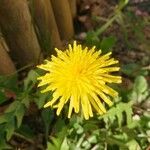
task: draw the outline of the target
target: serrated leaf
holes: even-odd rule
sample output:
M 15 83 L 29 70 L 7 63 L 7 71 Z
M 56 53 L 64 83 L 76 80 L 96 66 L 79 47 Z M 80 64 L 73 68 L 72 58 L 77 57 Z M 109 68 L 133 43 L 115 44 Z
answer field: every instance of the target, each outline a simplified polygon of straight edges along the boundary
M 12 117 L 12 113 L 4 113 L 4 114 L 0 116 L 0 124 L 4 123 L 11 119 Z
M 37 92 L 37 96 L 34 100 L 40 110 L 42 108 L 47 100 L 50 101 L 52 98 L 52 93 L 50 92 L 45 93 L 41 93 L 40 91 Z
M 52 142 L 53 143 L 49 143 L 48 141 L 48 146 L 47 150 L 51 150 L 54 149 L 55 150 L 56 149 L 61 150 L 61 146 L 62 146 L 64 140 L 65 140 L 67 132 L 67 128 L 64 126 L 62 129 L 61 127 L 61 131 L 60 129 L 60 127 L 59 129 L 57 125 L 56 128 L 57 129 L 60 130 L 59 132 L 58 131 L 56 137 L 52 137 L 50 138 Z M 61 120 L 59 120 L 59 126 L 61 126 Z M 57 123 L 58 125 L 58 122 Z
M 6 131 L 6 136 L 7 142 L 9 140 L 14 132 L 15 128 L 15 121 L 13 117 L 10 121 L 9 119 L 9 123 L 8 121 L 5 127 Z
M 25 105 L 26 108 L 28 108 L 30 104 L 30 99 L 28 94 L 27 96 L 23 97 L 21 103 Z
M 121 127 L 122 122 L 124 118 L 124 111 L 126 115 L 126 123 L 129 124 L 132 122 L 132 110 L 131 103 L 125 103 L 121 102 L 119 103 L 115 106 L 110 109 L 106 114 L 101 117 L 102 118 L 107 121 L 109 119 L 112 124 L 115 120 L 117 117 L 118 123 L 118 125 Z
M 22 122 L 22 119 L 24 115 L 25 111 L 25 106 L 22 104 L 20 104 L 16 109 L 15 114 L 17 121 L 17 127 L 19 128 Z
M 12 91 L 17 91 L 18 87 L 17 83 L 16 85 L 17 81 L 17 73 L 16 75 L 8 76 L 0 76 L 0 88 L 4 88 L 14 90 Z
M 27 77 L 24 81 L 24 90 L 26 90 L 30 87 L 28 86 L 31 86 L 37 82 L 37 78 L 39 75 L 36 71 L 32 70 L 28 73 L 28 76 Z
M 52 111 L 52 109 L 51 111 L 48 107 L 46 110 L 45 108 L 42 112 L 42 118 L 44 122 L 45 128 L 46 139 L 47 139 L 49 131 L 50 126 L 49 126 L 53 118 L 53 114 L 54 115 Z
M 13 112 L 17 109 L 16 108 L 22 103 L 19 101 L 15 100 L 12 104 L 11 103 L 5 112 L 7 113 L 12 112 Z
M 69 146 L 67 142 L 67 138 L 65 137 L 61 146 L 60 150 L 69 150 Z
M 1 150 L 5 150 L 8 149 L 6 150 L 12 149 L 12 147 L 6 143 L 5 137 L 4 133 L 1 133 L 0 136 L 0 148 Z

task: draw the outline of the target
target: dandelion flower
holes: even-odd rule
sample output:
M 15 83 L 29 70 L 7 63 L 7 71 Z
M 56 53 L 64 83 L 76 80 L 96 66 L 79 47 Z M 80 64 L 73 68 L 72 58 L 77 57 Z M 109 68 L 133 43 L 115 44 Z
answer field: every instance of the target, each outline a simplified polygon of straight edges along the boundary
M 121 76 L 115 76 L 110 74 L 119 70 L 121 68 L 113 66 L 119 62 L 113 58 L 110 58 L 111 52 L 101 56 L 101 50 L 96 51 L 94 47 L 90 49 L 86 48 L 82 48 L 82 46 L 74 42 L 72 47 L 69 43 L 68 49 L 64 52 L 56 48 L 57 57 L 51 55 L 51 61 L 47 60 L 46 59 L 45 64 L 40 65 L 37 67 L 47 71 L 45 75 L 38 78 L 40 81 L 38 86 L 46 86 L 46 88 L 40 92 L 44 92 L 53 91 L 53 98 L 49 102 L 44 105 L 45 108 L 50 106 L 57 109 L 56 114 L 59 115 L 63 109 L 64 105 L 69 105 L 68 118 L 70 118 L 72 113 L 73 112 L 77 113 L 81 112 L 86 120 L 90 118 L 88 117 L 93 117 L 93 112 L 96 112 L 101 115 L 107 112 L 104 106 L 104 102 L 110 106 L 113 105 L 109 97 L 115 97 L 119 94 L 117 92 L 107 85 L 107 83 L 121 83 Z

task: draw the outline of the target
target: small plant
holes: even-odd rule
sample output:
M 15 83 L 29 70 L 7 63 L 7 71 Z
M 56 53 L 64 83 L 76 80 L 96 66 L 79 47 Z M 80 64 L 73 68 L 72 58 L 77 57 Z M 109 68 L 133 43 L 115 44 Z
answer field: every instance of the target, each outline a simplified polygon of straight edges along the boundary
M 148 150 L 150 146 L 150 90 L 149 77 L 150 73 L 149 54 L 146 50 L 149 49 L 149 36 L 146 27 L 149 23 L 149 17 L 137 17 L 132 6 L 132 1 L 124 0 L 119 0 L 119 2 L 113 1 L 109 1 L 109 8 L 114 12 L 107 18 L 103 18 L 103 23 L 101 27 L 96 26 L 86 32 L 86 37 L 81 37 L 82 41 L 82 45 L 75 42 L 64 51 L 62 51 L 56 48 L 56 54 L 54 54 L 43 63 L 31 69 L 32 64 L 26 66 L 20 69 L 12 75 L 0 76 L 0 150 L 10 149 L 57 150 Z M 5 35 L 6 42 L 11 44 L 10 48 L 19 51 L 16 61 L 17 67 L 23 64 L 30 63 L 29 60 L 33 60 L 33 52 L 29 53 L 25 50 L 31 51 L 32 48 L 37 51 L 36 56 L 41 48 L 44 52 L 43 53 L 47 58 L 47 53 L 54 53 L 52 48 L 55 44 L 61 47 L 62 43 L 61 39 L 66 40 L 73 36 L 71 12 L 66 14 L 71 16 L 69 18 L 63 17 L 64 12 L 66 6 L 66 11 L 73 7 L 71 3 L 75 5 L 74 0 L 68 1 L 66 5 L 63 0 L 59 6 L 57 1 L 29 1 L 31 11 L 35 28 L 33 31 L 33 24 L 24 24 L 25 18 L 20 17 L 16 20 L 15 13 L 20 12 L 22 7 L 26 6 L 26 12 L 24 8 L 23 14 L 27 12 L 30 14 L 27 6 L 27 2 L 14 1 L 16 5 L 9 5 L 14 2 L 1 2 L 5 5 L 0 5 L 1 16 L 0 27 L 2 23 L 2 32 L 1 36 Z M 82 6 L 86 9 L 83 13 L 83 18 L 87 16 L 86 12 L 92 16 L 95 13 L 88 12 L 98 8 L 99 1 L 78 1 L 78 3 L 86 3 Z M 32 30 L 24 34 L 24 25 L 31 25 Z M 15 12 L 11 17 L 4 11 L 11 8 L 10 12 Z M 66 26 L 58 29 L 59 22 Z M 79 14 L 75 12 L 74 16 L 75 22 Z M 61 9 L 57 15 L 52 13 L 57 13 L 58 7 Z M 7 73 L 7 67 L 1 65 Z M 25 37 L 33 37 L 31 41 Z M 28 55 L 21 55 L 23 51 Z M 31 31 L 34 36 L 29 36 Z M 3 44 L 0 43 L 0 51 Z M 63 16 L 60 21 L 59 15 Z M 8 25 L 10 21 L 13 25 Z M 67 20 L 70 20 L 70 26 Z M 32 44 L 23 44 L 28 42 Z M 34 58 L 38 60 L 39 56 Z M 27 20 L 32 21 L 29 17 Z M 21 23 L 23 26 L 18 27 Z M 12 64 L 11 58 L 8 57 Z M 146 0 L 146 4 L 150 3 Z M 12 37 L 15 37 L 12 42 Z M 4 64 L 6 62 L 1 60 Z M 70 32 L 67 27 L 72 31 Z
M 70 118 L 74 108 L 74 112 L 79 113 L 79 112 L 83 115 L 85 119 L 89 119 L 89 117 L 93 117 L 93 113 L 92 109 L 96 110 L 97 113 L 101 115 L 107 112 L 100 100 L 101 99 L 111 107 L 112 103 L 108 97 L 109 96 L 114 97 L 118 95 L 118 93 L 106 84 L 108 83 L 121 83 L 121 76 L 114 76 L 109 73 L 118 71 L 121 68 L 112 66 L 113 65 L 119 62 L 110 57 L 111 53 L 105 54 L 107 55 L 100 56 L 101 52 L 100 50 L 98 51 L 95 50 L 95 47 L 89 50 L 87 47 L 83 49 L 81 45 L 77 45 L 74 41 L 73 46 L 69 45 L 69 49 L 64 52 L 60 51 L 61 50 L 56 49 L 57 53 L 57 57 L 52 56 L 52 61 L 46 61 L 46 64 L 39 65 L 38 68 L 48 71 L 44 76 L 38 77 L 38 80 L 40 80 L 39 87 L 47 85 L 42 91 L 43 93 L 51 91 L 53 92 L 53 99 L 43 106 L 46 107 L 52 106 L 53 108 L 57 108 L 56 114 L 60 116 L 62 109 L 67 102 L 70 101 L 69 107 L 68 118 Z

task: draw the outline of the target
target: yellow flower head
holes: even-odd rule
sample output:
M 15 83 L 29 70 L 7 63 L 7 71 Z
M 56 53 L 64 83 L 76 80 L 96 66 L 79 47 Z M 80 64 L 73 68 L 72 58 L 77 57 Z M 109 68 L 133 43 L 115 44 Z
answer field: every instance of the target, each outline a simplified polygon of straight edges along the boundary
M 46 85 L 48 86 L 41 92 L 53 91 L 53 98 L 43 106 L 46 107 L 52 106 L 53 108 L 57 108 L 57 115 L 61 114 L 61 111 L 65 104 L 69 104 L 68 118 L 70 118 L 73 111 L 78 114 L 80 110 L 83 114 L 85 119 L 89 119 L 89 117 L 93 117 L 93 109 L 99 114 L 103 114 L 107 112 L 103 104 L 103 101 L 107 103 L 110 107 L 112 104 L 108 96 L 112 96 L 113 97 L 117 96 L 117 92 L 107 85 L 107 83 L 121 83 L 121 77 L 119 76 L 110 75 L 111 72 L 116 72 L 121 68 L 112 66 L 113 65 L 119 62 L 113 58 L 110 58 L 111 52 L 106 54 L 102 56 L 100 50 L 98 51 L 95 50 L 95 47 L 88 49 L 87 47 L 83 49 L 81 45 L 77 45 L 75 41 L 72 47 L 69 43 L 69 48 L 63 52 L 56 48 L 57 57 L 52 55 L 51 61 L 47 60 L 45 64 L 38 66 L 40 68 L 47 71 L 45 75 L 38 78 L 40 80 L 39 87 Z

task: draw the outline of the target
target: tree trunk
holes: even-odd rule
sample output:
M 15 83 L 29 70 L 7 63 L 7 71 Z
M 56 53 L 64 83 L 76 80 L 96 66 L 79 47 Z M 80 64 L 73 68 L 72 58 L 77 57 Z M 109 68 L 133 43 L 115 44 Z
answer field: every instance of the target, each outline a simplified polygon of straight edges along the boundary
M 75 0 L 69 0 L 70 8 L 72 16 L 74 19 L 76 17 L 77 9 L 77 1 Z
M 0 3 L 0 24 L 2 31 L 2 32 L 5 37 L 7 43 L 10 49 L 10 51 L 13 57 L 19 64 L 19 66 L 22 66 L 30 64 L 36 64 L 39 59 L 41 55 L 40 52 L 40 47 L 33 27 L 29 10 L 28 5 L 26 0 L 1 0 Z
M 43 49 L 47 51 L 51 50 L 53 47 L 54 46 L 60 48 L 61 48 L 61 42 L 57 26 L 54 15 L 51 4 L 50 0 L 32 0 L 32 3 L 31 8 L 32 14 L 38 28 L 40 36 L 39 38 L 40 38 L 41 43 L 40 43 Z M 53 53 L 52 51 L 49 53 Z
M 0 75 L 8 75 L 14 73 L 15 73 L 16 70 L 14 65 L 12 61 L 7 52 L 7 50 L 5 46 L 6 46 L 6 44 L 4 40 L 0 37 Z
M 73 21 L 70 8 L 68 0 L 51 0 L 53 9 L 54 10 L 54 14 L 56 19 L 57 25 L 60 33 L 61 39 L 68 40 L 72 38 L 74 34 L 73 23 Z

